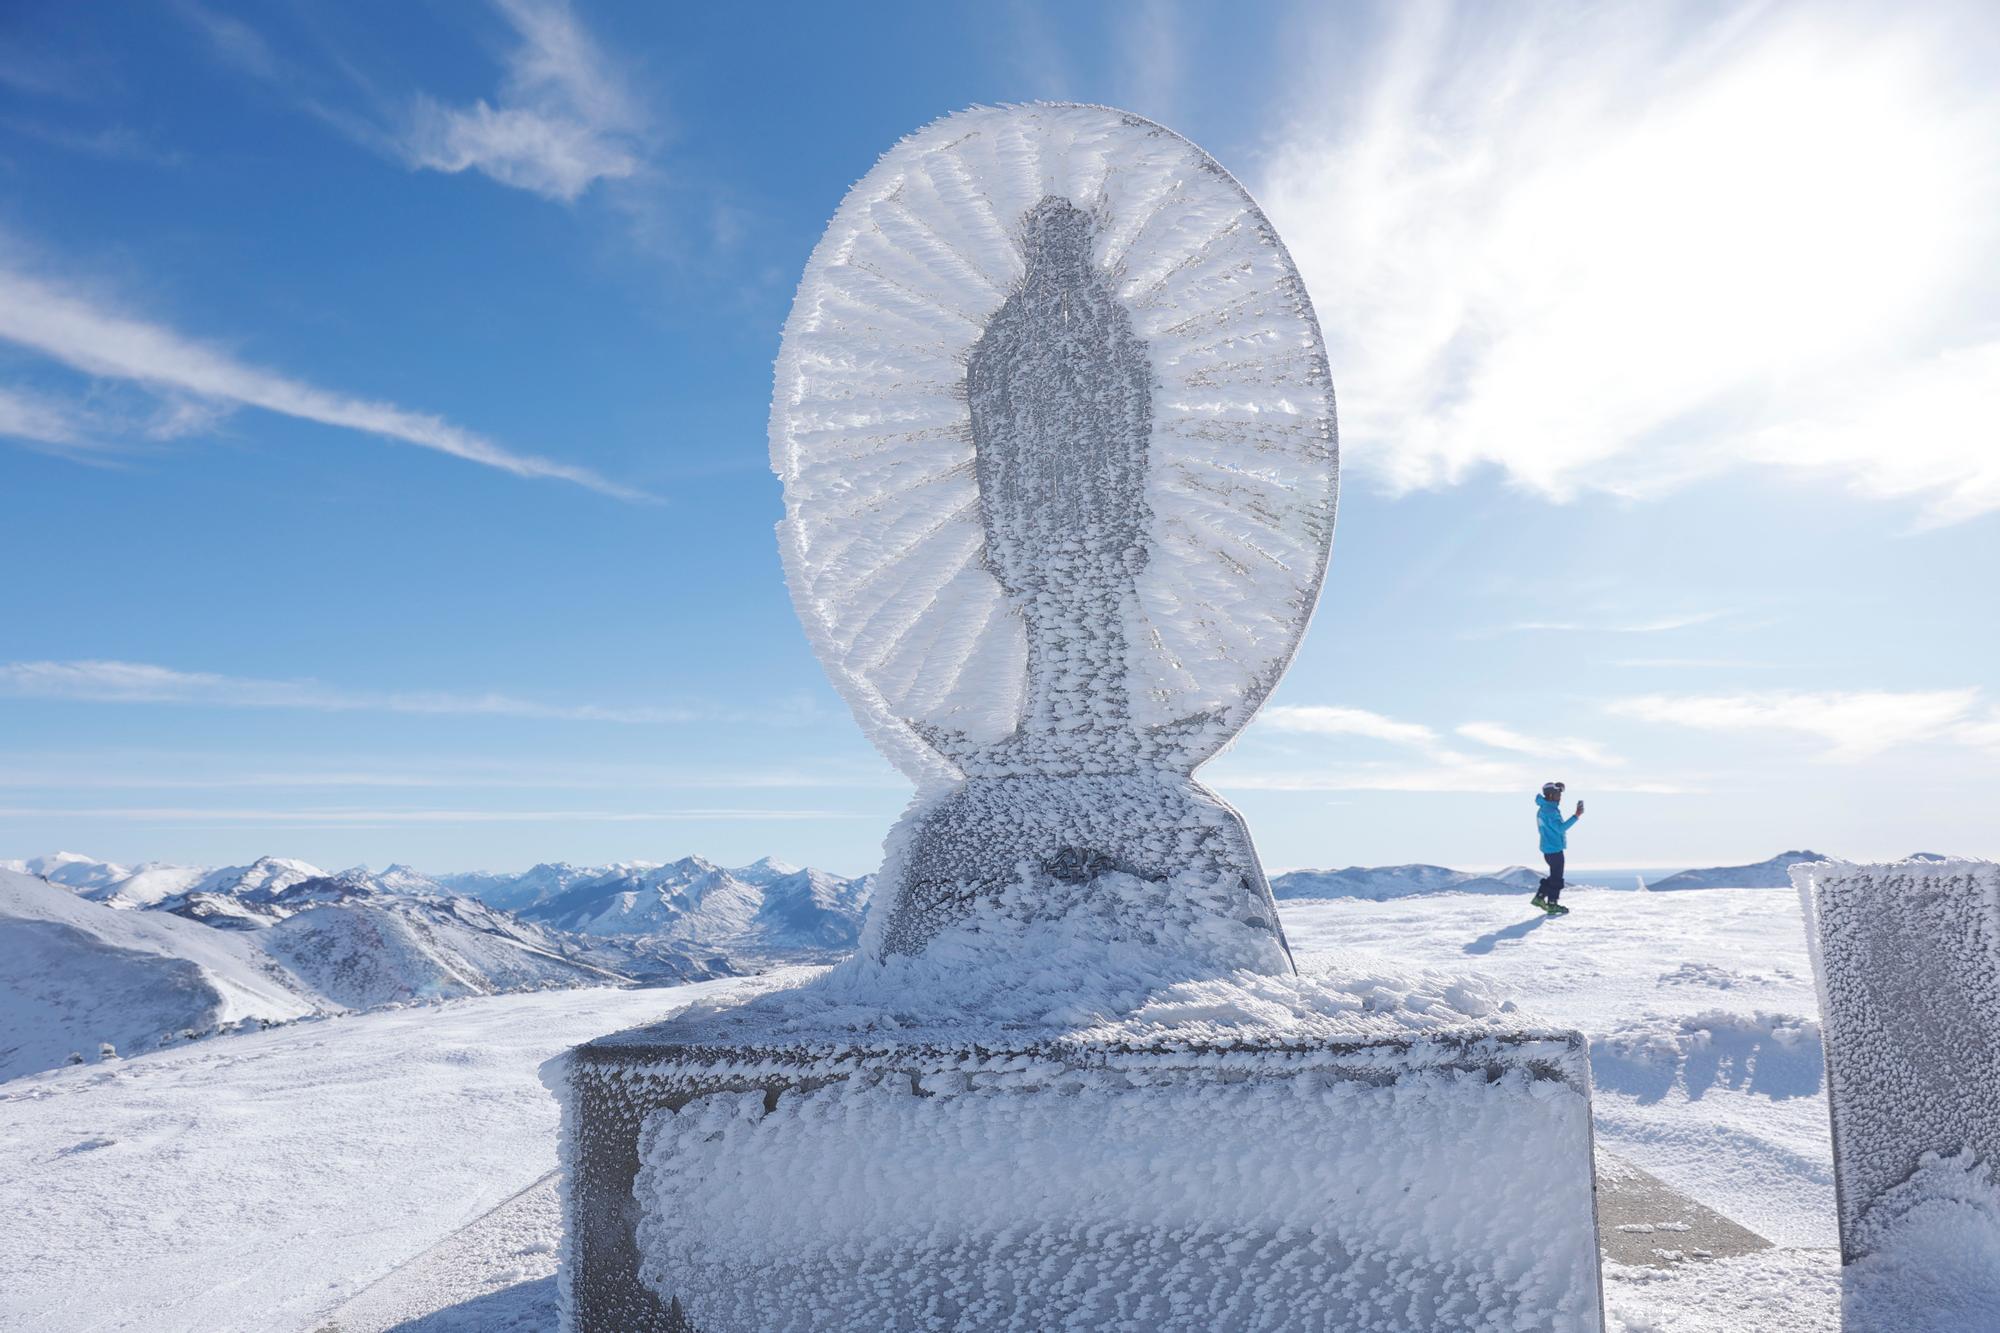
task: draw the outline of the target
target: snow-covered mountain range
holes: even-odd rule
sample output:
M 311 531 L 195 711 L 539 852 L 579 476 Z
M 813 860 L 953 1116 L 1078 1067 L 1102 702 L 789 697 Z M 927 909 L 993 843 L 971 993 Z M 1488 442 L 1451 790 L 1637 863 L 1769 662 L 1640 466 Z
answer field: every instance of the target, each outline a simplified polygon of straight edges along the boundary
M 432 877 L 404 865 L 330 873 L 303 861 L 268 856 L 241 867 L 122 866 L 69 852 L 0 865 L 0 1078 L 99 1053 L 357 1009 L 547 987 L 680 983 L 791 962 L 829 961 L 857 942 L 870 882 L 764 860 L 731 870 L 701 859 L 594 867 L 543 864 L 519 875 L 476 873 Z
M 215 1032 L 394 1004 L 548 987 L 666 984 L 838 958 L 856 945 L 872 882 L 767 859 L 727 868 L 700 857 L 591 867 L 549 862 L 519 873 L 428 874 L 403 865 L 331 873 L 301 860 L 267 856 L 240 866 L 122 865 L 61 852 L 0 865 L 0 1079 L 65 1061 L 74 1052 L 94 1060 L 105 1042 L 121 1051 Z M 1289 872 L 1272 881 L 1279 899 L 1359 898 L 1380 901 L 1433 893 L 1518 894 L 1532 891 L 1541 871 L 1520 866 L 1489 874 L 1414 864 Z M 1787 886 L 1790 865 L 1824 858 L 1814 851 L 1792 851 L 1754 865 L 1683 871 L 1653 883 L 1653 890 Z
M 1381 900 L 1438 892 L 1508 894 L 1534 890 L 1543 873 L 1518 866 L 1490 874 L 1462 871 L 1424 863 L 1384 867 L 1351 866 L 1340 870 L 1298 870 L 1276 876 L 1272 881 L 1273 895 L 1280 899 L 1357 898 Z

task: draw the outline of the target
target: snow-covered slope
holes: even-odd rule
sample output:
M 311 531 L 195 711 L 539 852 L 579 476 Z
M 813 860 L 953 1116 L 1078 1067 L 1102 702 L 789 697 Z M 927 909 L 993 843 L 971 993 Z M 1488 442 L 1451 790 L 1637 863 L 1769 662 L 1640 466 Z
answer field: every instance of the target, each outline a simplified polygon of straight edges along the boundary
M 755 984 L 731 981 L 673 990 L 588 990 L 479 998 L 166 1049 L 117 1066 L 51 1070 L 0 1090 L 0 1252 L 11 1257 L 0 1285 L 0 1329 L 227 1333 L 326 1327 L 345 1300 L 556 1168 L 557 1106 L 536 1077 L 537 1064 L 571 1044 Z M 1349 898 L 1284 904 L 1284 921 L 1304 973 L 1379 964 L 1386 976 L 1419 968 L 1487 975 L 1507 999 L 1592 1037 L 1599 1145 L 1787 1248 L 1660 1269 L 1607 1265 L 1608 1329 L 1623 1333 L 1839 1333 L 1841 1287 L 1814 983 L 1795 895 L 1719 890 L 1700 905 L 1630 893 L 1581 896 L 1574 916 L 1550 920 L 1506 898 L 1422 894 L 1379 903 Z M 554 1309 L 548 1259 L 528 1236 L 496 1254 L 496 1297 L 467 1292 L 453 1311 L 407 1327 L 548 1330 L 553 1319 L 514 1321 L 510 1298 Z
M 210 874 L 204 868 L 148 861 L 109 883 L 82 891 L 84 896 L 111 906 L 125 908 L 147 908 L 188 891 Z
M 1789 870 L 1793 865 L 1830 859 L 1824 854 L 1808 850 L 1796 850 L 1782 853 L 1766 861 L 1748 865 L 1686 870 L 1651 883 L 1648 888 L 1654 892 L 1717 888 L 1791 888 Z
M 98 1060 L 103 1042 L 128 1055 L 187 1031 L 205 1034 L 225 1026 L 288 1020 L 333 1008 L 246 938 L 162 913 L 114 910 L 39 878 L 0 870 L 0 1080 L 63 1063 L 73 1051 Z
M 732 971 L 727 960 L 675 943 L 607 947 L 550 932 L 467 897 L 413 892 L 416 876 L 358 871 L 295 880 L 290 868 L 267 869 L 239 881 L 262 885 L 239 892 L 195 891 L 169 901 L 170 910 L 121 910 L 38 878 L 0 870 L 0 1079 L 63 1062 L 73 1050 L 94 1061 L 106 1041 L 122 1052 L 189 1030 L 204 1034 L 223 1028 L 381 1004 L 532 989 L 698 979 Z
M 0 860 L 0 870 L 40 877 L 68 888 L 79 890 L 107 889 L 132 873 L 125 867 L 72 852 L 60 851 L 49 855 L 14 860 Z
M 752 923 L 752 935 L 742 943 L 745 950 L 771 956 L 801 957 L 842 954 L 856 946 L 873 876 L 850 880 L 808 867 L 775 877 L 764 886 L 762 902 Z
M 361 1008 L 409 1000 L 453 998 L 515 990 L 622 983 L 625 976 L 561 954 L 558 944 L 532 926 L 469 898 L 404 896 L 337 877 L 300 886 L 339 885 L 315 890 L 323 900 L 308 909 L 292 911 L 257 937 L 262 947 L 320 994 L 340 1005 Z
M 1419 894 L 1457 892 L 1509 894 L 1534 889 L 1542 874 L 1518 865 L 1490 875 L 1425 864 L 1384 867 L 1351 866 L 1338 871 L 1300 870 L 1276 876 L 1272 882 L 1274 896 L 1282 899 L 1357 898 L 1380 901 Z

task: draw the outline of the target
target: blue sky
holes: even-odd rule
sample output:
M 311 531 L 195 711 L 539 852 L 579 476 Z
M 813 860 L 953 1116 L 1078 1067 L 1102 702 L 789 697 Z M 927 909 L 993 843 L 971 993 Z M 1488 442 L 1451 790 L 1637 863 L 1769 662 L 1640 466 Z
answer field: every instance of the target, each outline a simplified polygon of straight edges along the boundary
M 1579 864 L 1665 866 L 1754 859 L 1800 845 L 1848 856 L 2000 852 L 2000 639 L 1990 584 L 2000 565 L 2000 77 L 2000 30 L 1981 6 L 876 6 L 566 6 L 541 0 L 390 5 L 9 5 L 0 37 L 0 857 L 70 848 L 117 860 L 243 861 L 263 852 L 434 869 L 767 853 L 857 873 L 909 795 L 827 686 L 788 605 L 771 530 L 782 504 L 765 458 L 770 369 L 793 283 L 840 195 L 898 136 L 963 105 L 1046 97 L 1118 104 L 1173 125 L 1227 164 L 1265 204 L 1315 294 L 1339 392 L 1346 481 L 1327 590 L 1304 648 L 1270 708 L 1203 776 L 1244 810 L 1270 867 L 1424 860 L 1484 867 L 1532 859 L 1529 793 L 1552 776 L 1592 803 L 1575 851 Z

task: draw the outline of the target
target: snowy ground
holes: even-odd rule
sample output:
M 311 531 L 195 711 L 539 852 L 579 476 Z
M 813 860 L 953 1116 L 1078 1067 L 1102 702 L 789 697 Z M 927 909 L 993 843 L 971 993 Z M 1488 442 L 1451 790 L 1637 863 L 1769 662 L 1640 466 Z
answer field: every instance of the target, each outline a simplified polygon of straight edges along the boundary
M 534 1074 L 542 1059 L 586 1037 L 655 1017 L 681 1000 L 742 985 L 726 980 L 666 991 L 570 991 L 470 999 L 226 1038 L 0 1083 L 0 1252 L 10 1256 L 0 1294 L 0 1329 L 317 1330 L 362 1307 L 394 1304 L 365 1288 L 440 1244 L 455 1265 L 490 1263 L 505 1291 L 469 1300 L 455 1317 L 422 1328 L 546 1328 L 552 1259 L 544 1206 L 506 1203 L 553 1169 L 556 1111 Z M 1387 964 L 1480 970 L 1528 1008 L 1592 1035 L 1599 1144 L 1777 1243 L 1778 1250 L 1667 1270 L 1608 1268 L 1612 1329 L 1630 1333 L 1838 1329 L 1832 1188 L 1815 1003 L 1795 896 L 1780 890 L 1719 890 L 1659 895 L 1572 891 L 1574 915 L 1549 921 L 1514 899 L 1450 894 L 1385 901 L 1286 902 L 1284 915 L 1304 969 L 1332 966 L 1345 949 L 1383 955 Z

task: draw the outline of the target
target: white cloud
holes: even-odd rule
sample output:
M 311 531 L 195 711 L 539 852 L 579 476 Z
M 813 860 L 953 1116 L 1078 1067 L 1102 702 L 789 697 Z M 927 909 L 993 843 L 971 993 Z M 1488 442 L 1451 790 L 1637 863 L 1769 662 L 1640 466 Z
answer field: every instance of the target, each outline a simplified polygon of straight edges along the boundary
M 1265 170 L 1260 195 L 1301 265 L 1328 331 L 1349 457 L 1399 489 L 1450 484 L 1486 466 L 1555 499 L 1589 488 L 1643 495 L 1750 463 L 1834 478 L 1868 495 L 1917 497 L 1938 523 L 2000 508 L 2000 468 L 1991 427 L 2000 398 L 2000 347 L 1991 332 L 2000 226 L 2000 85 L 1991 81 L 1989 24 L 1955 21 L 1977 7 L 1757 7 L 1701 21 L 1685 8 L 1398 6 L 1388 49 L 1349 62 L 1365 71 L 1358 96 L 1317 77 Z
M 1775 691 L 1733 694 L 1685 695 L 1650 694 L 1612 702 L 1606 707 L 1615 714 L 1658 723 L 1718 732 L 1777 731 L 1815 737 L 1831 744 L 1827 758 L 1848 761 L 1864 759 L 1901 745 L 1944 739 L 1979 743 L 1982 725 L 1973 715 L 1981 694 L 1977 688 L 1921 691 Z
M 574 201 L 598 180 L 630 177 L 640 169 L 638 140 L 646 122 L 638 100 L 563 0 L 496 0 L 520 40 L 507 59 L 505 77 L 493 103 L 482 99 L 463 107 L 448 106 L 426 96 L 418 98 L 398 147 L 411 166 L 454 173 L 473 168 L 506 185 L 563 201 Z
M 1489 747 L 1512 751 L 1546 759 L 1574 759 L 1591 765 L 1616 766 L 1623 762 L 1595 742 L 1574 738 L 1546 738 L 1530 737 L 1497 723 L 1483 722 L 1468 722 L 1456 728 L 1457 734 Z
M 162 408 L 148 434 L 167 437 L 201 423 L 202 414 L 244 405 L 415 445 L 525 477 L 563 480 L 623 499 L 644 498 L 637 492 L 607 480 L 588 469 L 514 452 L 441 418 L 388 403 L 350 396 L 241 362 L 228 353 L 167 328 L 109 308 L 64 287 L 14 269 L 0 268 L 0 337 L 87 374 L 137 384 L 162 397 Z M 49 444 L 67 443 L 48 436 L 69 429 L 83 416 L 81 409 L 51 409 L 45 402 L 37 416 L 31 404 L 0 420 L 0 432 Z M 10 418 L 18 429 L 5 429 Z
M 1429 745 L 1437 740 L 1436 732 L 1425 725 L 1403 722 L 1359 708 L 1307 705 L 1282 705 L 1263 709 L 1258 720 L 1279 731 L 1329 735 L 1355 735 L 1409 745 Z
M 697 709 L 654 707 L 615 708 L 592 705 L 549 704 L 496 693 L 413 692 L 352 690 L 308 680 L 273 680 L 181 671 L 146 663 L 88 660 L 80 661 L 20 661 L 0 663 L 0 695 L 109 703 L 162 703 L 238 709 L 292 709 L 338 712 L 381 712 L 410 714 L 502 716 L 536 719 L 651 724 L 687 722 L 717 716 Z

